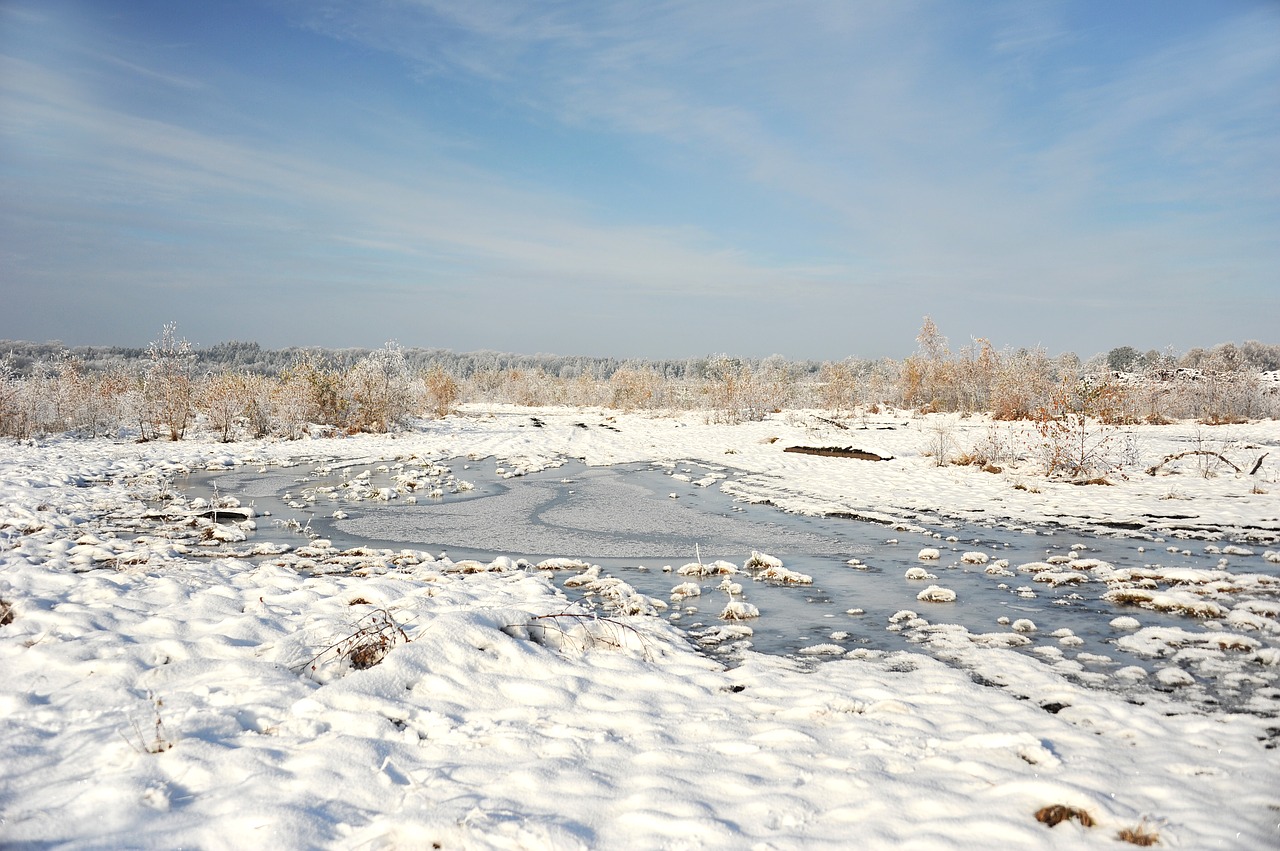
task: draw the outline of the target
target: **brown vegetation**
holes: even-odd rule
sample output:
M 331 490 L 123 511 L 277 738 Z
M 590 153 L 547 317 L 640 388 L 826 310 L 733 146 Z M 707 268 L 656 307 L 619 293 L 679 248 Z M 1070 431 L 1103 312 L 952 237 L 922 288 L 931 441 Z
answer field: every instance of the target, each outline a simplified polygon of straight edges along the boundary
M 1213 424 L 1280 415 L 1280 391 L 1261 382 L 1260 372 L 1280 368 L 1280 347 L 1251 343 L 1192 350 L 1179 361 L 1170 354 L 1121 348 L 1084 363 L 1071 354 L 1052 357 L 1042 349 L 1000 349 L 980 337 L 954 352 L 934 321 L 926 316 L 913 354 L 902 361 L 849 359 L 828 363 L 792 362 L 776 356 L 757 361 L 720 355 L 675 362 L 636 362 L 401 349 L 395 342 L 376 350 L 264 350 L 252 343 L 222 343 L 205 350 L 194 350 L 170 323 L 146 350 L 122 350 L 110 360 L 85 347 L 67 351 L 52 344 L 4 343 L 0 349 L 0 435 L 24 440 L 46 434 L 129 435 L 138 440 L 180 439 L 195 426 L 225 441 L 272 434 L 295 439 L 309 432 L 391 431 L 420 416 L 446 416 L 462 401 L 539 405 L 602 406 L 625 410 L 702 410 L 710 421 L 734 424 L 791 408 L 822 408 L 839 417 L 866 417 L 904 408 L 925 412 L 990 413 L 996 420 L 1028 420 L 1040 428 L 1044 466 L 1057 475 L 1095 477 L 1108 471 L 1109 429 L 1130 422 L 1164 423 L 1178 417 Z M 988 450 L 961 451 L 939 436 L 938 464 L 966 461 L 980 467 L 1000 467 L 1003 459 Z
M 1054 827 L 1064 821 L 1075 820 L 1085 827 L 1093 827 L 1095 822 L 1091 815 L 1085 810 L 1071 806 L 1058 804 L 1043 807 L 1035 813 L 1035 818 L 1040 822 L 1050 827 Z
M 1125 828 L 1119 831 L 1117 837 L 1123 841 L 1142 847 L 1151 847 L 1159 844 L 1159 836 L 1156 831 L 1146 826 L 1145 821 L 1132 828 Z

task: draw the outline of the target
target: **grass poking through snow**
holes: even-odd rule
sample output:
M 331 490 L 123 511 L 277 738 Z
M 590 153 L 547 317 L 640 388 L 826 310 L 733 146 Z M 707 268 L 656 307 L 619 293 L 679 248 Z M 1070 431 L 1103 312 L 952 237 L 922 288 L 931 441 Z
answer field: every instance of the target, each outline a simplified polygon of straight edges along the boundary
M 1054 827 L 1062 822 L 1074 819 L 1085 827 L 1091 827 L 1095 825 L 1093 817 L 1085 810 L 1071 806 L 1058 804 L 1044 807 L 1037 811 L 1035 816 L 1038 821 L 1050 827 Z

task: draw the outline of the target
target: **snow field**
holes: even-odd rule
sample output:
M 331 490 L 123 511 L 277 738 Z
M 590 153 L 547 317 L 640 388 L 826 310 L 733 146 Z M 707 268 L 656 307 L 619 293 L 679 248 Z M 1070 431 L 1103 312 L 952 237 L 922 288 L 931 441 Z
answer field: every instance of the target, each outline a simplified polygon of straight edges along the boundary
M 1264 848 L 1280 844 L 1273 720 L 1250 715 L 1206 714 L 1157 697 L 1141 705 L 1064 679 L 1051 665 L 998 648 L 1024 634 L 980 636 L 903 611 L 892 623 L 953 664 L 918 654 L 859 651 L 821 666 L 751 653 L 731 670 L 697 653 L 661 617 L 620 615 L 603 621 L 575 613 L 551 580 L 550 569 L 586 569 L 568 558 L 541 571 L 509 559 L 463 566 L 422 554 L 335 554 L 318 541 L 288 557 L 251 558 L 252 538 L 202 544 L 178 534 L 181 523 L 147 516 L 167 496 L 167 476 L 202 467 L 258 464 L 285 469 L 303 460 L 494 454 L 515 474 L 552 464 L 559 453 L 603 463 L 653 459 L 665 451 L 737 465 L 751 473 L 733 485 L 797 509 L 897 511 L 1003 504 L 1012 519 L 1030 525 L 1070 512 L 1081 522 L 1155 513 L 1164 506 L 1147 480 L 1107 487 L 1105 505 L 1087 488 L 1042 482 L 1040 494 L 1017 491 L 991 473 L 931 467 L 896 432 L 868 432 L 867 447 L 905 459 L 901 464 L 781 456 L 762 436 L 799 437 L 810 427 L 781 421 L 712 427 L 691 418 L 616 417 L 617 430 L 571 428 L 583 412 L 541 412 L 546 428 L 523 428 L 528 412 L 454 418 L 407 436 L 225 446 L 201 443 L 130 445 L 60 441 L 0 449 L 0 595 L 14 615 L 0 630 L 0 839 L 6 847 L 248 847 L 679 848 L 1010 847 L 1094 848 L 1145 818 L 1171 848 Z M 1185 513 L 1198 525 L 1266 524 L 1276 498 L 1220 504 L 1233 480 L 1185 477 Z M 1207 651 L 1199 633 L 1154 630 L 1129 617 L 1115 627 L 1148 653 Z M 368 668 L 353 668 L 344 643 L 381 614 L 391 620 L 385 654 Z M 1085 808 L 1098 826 L 1038 824 L 1033 813 L 1053 803 Z M 1198 587 L 1228 579 L 1204 573 L 1125 578 Z M 1277 613 L 1256 603 L 1227 612 L 1266 630 Z M 1032 576 L 1098 569 L 1074 562 L 1039 567 Z
M 1046 691 L 1030 700 L 976 684 L 964 673 L 919 655 L 887 654 L 827 663 L 817 676 L 784 659 L 756 656 L 730 671 L 693 652 L 656 618 L 626 619 L 627 643 L 529 635 L 533 616 L 561 612 L 565 602 L 543 576 L 514 571 L 446 575 L 427 565 L 380 577 L 307 576 L 279 568 L 216 560 L 188 565 L 181 580 L 148 572 L 59 573 L 37 565 L 6 565 L 6 592 L 22 601 L 19 618 L 4 631 L 6 735 L 4 790 L 6 841 L 93 845 L 237 847 L 264 842 L 282 848 L 430 842 L 471 847 L 744 847 L 755 842 L 841 848 L 852 829 L 868 843 L 981 847 L 992 840 L 1076 848 L 1089 842 L 1083 830 L 1071 825 L 1049 834 L 1029 814 L 1048 803 L 1063 802 L 1089 810 L 1105 831 L 1155 816 L 1166 833 L 1201 847 L 1232 847 L 1214 806 L 1246 811 L 1272 794 L 1248 780 L 1273 775 L 1255 742 L 1210 719 L 1146 709 L 1058 682 L 1043 672 L 1022 686 Z M 374 605 L 392 612 L 411 638 L 364 671 L 333 661 L 308 671 L 315 653 L 345 635 Z M 1047 694 L 1079 709 L 1049 714 L 1035 703 Z M 1255 820 L 1254 840 L 1266 839 L 1265 823 Z

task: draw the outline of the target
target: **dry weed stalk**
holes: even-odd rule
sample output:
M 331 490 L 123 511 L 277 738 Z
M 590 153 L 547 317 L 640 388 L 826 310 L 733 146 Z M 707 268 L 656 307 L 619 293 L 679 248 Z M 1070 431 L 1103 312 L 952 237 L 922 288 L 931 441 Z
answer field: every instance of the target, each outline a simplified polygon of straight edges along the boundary
M 650 644 L 646 636 L 632 626 L 612 618 L 602 618 L 596 615 L 571 612 L 559 612 L 531 617 L 528 623 L 521 625 L 508 625 L 504 631 L 526 630 L 529 638 L 537 643 L 547 644 L 546 631 L 551 632 L 566 642 L 577 642 L 579 651 L 583 652 L 600 644 L 613 649 L 624 649 L 626 644 L 620 631 L 626 630 L 636 637 L 644 653 L 644 658 L 651 661 Z M 561 627 L 560 622 L 566 620 L 574 622 L 569 628 Z
M 174 748 L 175 741 L 170 737 L 165 729 L 160 710 L 163 705 L 163 700 L 155 696 L 152 692 L 148 691 L 147 696 L 154 714 L 154 720 L 151 739 L 149 741 L 135 721 L 130 721 L 135 733 L 140 747 L 121 733 L 123 739 L 133 748 L 140 753 L 159 754 Z
M 410 642 L 409 637 L 386 608 L 380 608 L 362 617 L 358 622 L 355 631 L 325 648 L 309 660 L 304 667 L 313 672 L 328 658 L 335 660 L 346 659 L 354 670 L 362 670 L 372 667 L 382 661 L 397 644 Z

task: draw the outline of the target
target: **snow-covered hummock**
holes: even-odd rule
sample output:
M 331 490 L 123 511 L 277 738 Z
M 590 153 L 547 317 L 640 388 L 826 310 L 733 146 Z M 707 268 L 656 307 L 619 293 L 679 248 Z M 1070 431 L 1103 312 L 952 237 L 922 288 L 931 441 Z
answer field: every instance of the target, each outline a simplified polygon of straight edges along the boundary
M 805 423 L 704 424 L 699 417 L 616 416 L 616 430 L 573 428 L 583 412 L 536 411 L 546 428 L 521 428 L 531 411 L 512 409 L 491 418 L 453 417 L 412 434 L 281 443 L 116 444 L 60 441 L 0 446 L 0 839 L 5 847 L 582 849 L 589 848 L 1069 848 L 1124 847 L 1116 833 L 1146 823 L 1168 848 L 1276 848 L 1280 781 L 1272 718 L 1204 714 L 1157 695 L 1138 705 L 1117 694 L 1073 684 L 1043 662 L 999 648 L 1028 638 L 1011 630 L 980 636 L 903 611 L 888 626 L 909 631 L 941 656 L 964 653 L 963 668 L 921 654 L 854 651 L 820 665 L 746 652 L 732 670 L 698 653 L 659 616 L 600 616 L 574 607 L 554 586 L 555 570 L 588 571 L 589 563 L 552 562 L 541 571 L 512 557 L 469 565 L 410 551 L 339 551 L 319 540 L 260 559 L 251 539 L 208 548 L 168 534 L 179 520 L 148 519 L 155 505 L 172 500 L 165 477 L 214 464 L 295 465 L 304 459 L 356 460 L 493 454 L 517 474 L 571 451 L 593 463 L 691 458 L 724 464 L 726 447 L 744 475 L 734 485 L 796 508 L 846 510 L 855 498 L 890 514 L 911 504 L 961 507 L 1003 496 L 1010 516 L 1030 525 L 1058 512 L 1101 519 L 1160 512 L 1163 483 L 1123 479 L 1095 504 L 1088 488 L 1042 483 L 1039 494 L 1008 489 L 991 473 L 935 468 L 912 451 L 925 435 L 903 418 L 896 431 L 866 431 L 867 448 L 899 459 L 878 464 L 788 455 L 762 438 L 813 443 Z M 1185 477 L 1178 481 L 1200 523 L 1250 523 L 1267 512 L 1241 497 L 1224 509 L 1219 498 L 1238 483 Z M 1149 653 L 1201 653 L 1188 635 L 1139 630 L 1126 634 Z M 1044 826 L 1033 814 L 1057 803 L 1086 810 L 1097 824 Z M 732 621 L 706 627 L 707 640 L 725 642 L 751 633 Z M 1157 676 L 1166 689 L 1184 688 L 1192 677 L 1166 666 Z M 805 655 L 835 656 L 823 641 Z M 1134 666 L 1115 676 L 1146 677 Z
M 917 594 L 917 599 L 924 602 L 933 602 L 937 603 L 948 602 L 954 602 L 957 598 L 956 591 L 935 585 L 931 585 Z
M 752 619 L 760 617 L 760 611 L 755 605 L 741 600 L 730 600 L 721 612 L 719 616 L 722 620 L 731 620 L 731 621 Z
M 745 562 L 744 567 L 750 571 L 754 571 L 753 578 L 762 581 L 771 581 L 787 584 L 810 585 L 813 581 L 811 576 L 785 568 L 781 560 L 768 554 L 752 551 L 751 557 Z

